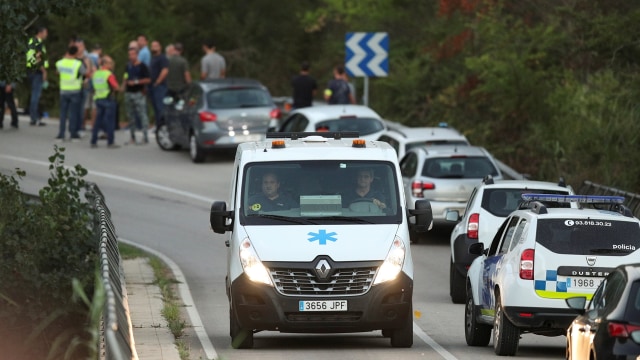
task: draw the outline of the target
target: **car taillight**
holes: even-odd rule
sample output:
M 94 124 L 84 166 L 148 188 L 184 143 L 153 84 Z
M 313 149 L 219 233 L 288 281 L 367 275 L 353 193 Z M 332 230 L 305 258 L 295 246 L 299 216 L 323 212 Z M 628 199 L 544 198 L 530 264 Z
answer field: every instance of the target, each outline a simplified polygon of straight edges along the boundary
M 415 181 L 411 184 L 412 190 L 412 194 L 414 197 L 418 197 L 422 198 L 423 196 L 423 190 L 431 190 L 435 189 L 435 184 L 429 182 Z
M 519 271 L 520 278 L 526 280 L 533 280 L 534 268 L 534 259 L 535 253 L 534 249 L 525 249 L 521 255 Z
M 279 108 L 275 108 L 271 110 L 270 114 L 270 118 L 273 119 L 280 119 L 281 115 L 281 110 Z
M 479 213 L 474 213 L 469 216 L 469 218 L 467 228 L 467 234 L 468 238 L 473 239 L 478 239 L 479 223 Z
M 217 121 L 217 115 L 213 113 L 205 111 L 203 111 L 199 113 L 199 117 L 201 122 L 212 122 Z
M 608 332 L 611 337 L 617 337 L 628 338 L 632 332 L 640 330 L 640 326 L 625 324 L 614 322 L 610 322 L 608 325 Z

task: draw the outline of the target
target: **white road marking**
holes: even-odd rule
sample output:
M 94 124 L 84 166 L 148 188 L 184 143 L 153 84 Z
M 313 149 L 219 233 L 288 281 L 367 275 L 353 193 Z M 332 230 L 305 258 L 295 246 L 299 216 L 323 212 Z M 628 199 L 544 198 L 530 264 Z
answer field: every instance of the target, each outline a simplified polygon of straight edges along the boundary
M 122 242 L 138 247 L 161 258 L 172 270 L 177 281 L 179 281 L 179 289 L 181 297 L 185 305 L 193 326 L 203 347 L 208 359 L 217 359 L 218 355 L 209 338 L 205 330 L 199 314 L 193 301 L 191 293 L 185 278 L 178 265 L 165 255 L 155 250 L 128 240 L 120 238 Z M 102 177 L 127 183 L 139 185 L 148 188 L 152 188 L 174 194 L 183 196 L 210 204 L 215 200 L 196 194 L 153 183 L 126 177 L 87 169 L 91 175 Z M 458 359 L 445 349 L 423 331 L 415 321 L 413 324 L 413 331 L 418 337 L 442 356 L 445 360 L 456 360 Z M 0 154 L 0 158 L 44 166 L 49 166 L 50 163 L 36 160 L 8 155 Z

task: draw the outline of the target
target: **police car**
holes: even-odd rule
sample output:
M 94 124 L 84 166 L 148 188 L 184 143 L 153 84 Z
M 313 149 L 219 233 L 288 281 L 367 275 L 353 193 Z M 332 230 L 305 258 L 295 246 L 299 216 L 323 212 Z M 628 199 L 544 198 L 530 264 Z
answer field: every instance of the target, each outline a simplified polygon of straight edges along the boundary
M 394 347 L 411 347 L 413 342 L 412 298 L 413 288 L 413 266 L 409 244 L 408 215 L 414 217 L 418 228 L 425 232 L 432 220 L 429 202 L 425 200 L 416 201 L 415 210 L 407 211 L 396 152 L 384 142 L 345 138 L 354 134 L 322 132 L 318 133 L 271 133 L 267 135 L 275 140 L 239 144 L 235 159 L 228 211 L 226 202 L 214 202 L 211 209 L 211 226 L 215 233 L 227 233 L 228 259 L 226 286 L 229 303 L 230 334 L 234 348 L 251 348 L 255 332 L 266 330 L 285 332 L 359 332 L 381 330 Z
M 575 317 L 575 312 L 566 305 L 564 299 L 577 296 L 591 297 L 600 283 L 617 265 L 639 261 L 640 257 L 640 223 L 623 204 L 624 197 L 536 194 L 523 194 L 524 203 L 506 219 L 498 230 L 487 250 L 482 242 L 470 245 L 469 252 L 480 256 L 474 260 L 467 274 L 467 296 L 465 308 L 465 339 L 469 346 L 485 346 L 489 344 L 493 328 L 493 345 L 496 355 L 515 355 L 519 344 L 520 334 L 525 332 L 551 336 L 563 335 Z M 548 208 L 544 202 L 581 202 L 581 208 Z
M 565 183 L 563 179 L 556 183 L 527 180 L 494 180 L 491 176 L 487 176 L 472 192 L 463 216 L 456 210 L 449 210 L 445 216 L 448 221 L 457 222 L 450 236 L 451 251 L 450 270 L 450 295 L 453 303 L 464 303 L 466 296 L 465 278 L 468 269 L 476 255 L 469 254 L 468 249 L 471 244 L 481 242 L 488 246 L 504 219 L 522 203 L 521 194 L 526 193 L 539 193 L 569 195 L 574 194 L 572 188 Z M 568 203 L 560 206 L 568 207 L 572 206 L 577 207 L 577 203 Z

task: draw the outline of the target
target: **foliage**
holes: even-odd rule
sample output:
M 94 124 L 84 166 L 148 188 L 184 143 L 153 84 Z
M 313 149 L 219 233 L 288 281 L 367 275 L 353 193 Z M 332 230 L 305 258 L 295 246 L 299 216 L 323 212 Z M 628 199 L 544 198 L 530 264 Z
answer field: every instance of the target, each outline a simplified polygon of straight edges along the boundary
M 48 185 L 41 189 L 37 199 L 27 197 L 21 193 L 17 180 L 12 176 L 0 175 L 0 276 L 3 280 L 0 284 L 0 315 L 2 326 L 0 333 L 19 327 L 25 332 L 32 332 L 32 345 L 39 344 L 56 347 L 65 353 L 69 345 L 54 339 L 67 330 L 72 334 L 82 330 L 87 309 L 73 301 L 74 281 L 77 294 L 80 289 L 86 293 L 92 293 L 97 254 L 97 239 L 93 234 L 92 226 L 93 208 L 80 197 L 87 187 L 83 178 L 88 172 L 78 164 L 71 169 L 64 166 L 64 148 L 55 147 L 55 153 L 49 158 L 51 174 Z M 17 176 L 24 176 L 24 172 L 18 171 Z M 29 330 L 29 324 L 38 324 Z

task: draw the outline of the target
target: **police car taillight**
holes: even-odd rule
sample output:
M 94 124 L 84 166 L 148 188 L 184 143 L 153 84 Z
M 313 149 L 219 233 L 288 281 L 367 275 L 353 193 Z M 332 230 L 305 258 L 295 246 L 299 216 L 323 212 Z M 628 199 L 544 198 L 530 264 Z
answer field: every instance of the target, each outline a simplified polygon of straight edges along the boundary
M 430 182 L 414 181 L 411 186 L 412 190 L 412 195 L 415 197 L 423 198 L 423 191 L 426 190 L 431 190 L 435 189 L 435 184 Z
M 479 223 L 479 213 L 474 213 L 469 216 L 469 218 L 467 228 L 467 234 L 468 238 L 473 239 L 478 239 Z
M 519 271 L 520 278 L 524 280 L 533 280 L 534 268 L 534 259 L 535 253 L 534 249 L 525 249 L 521 255 Z

